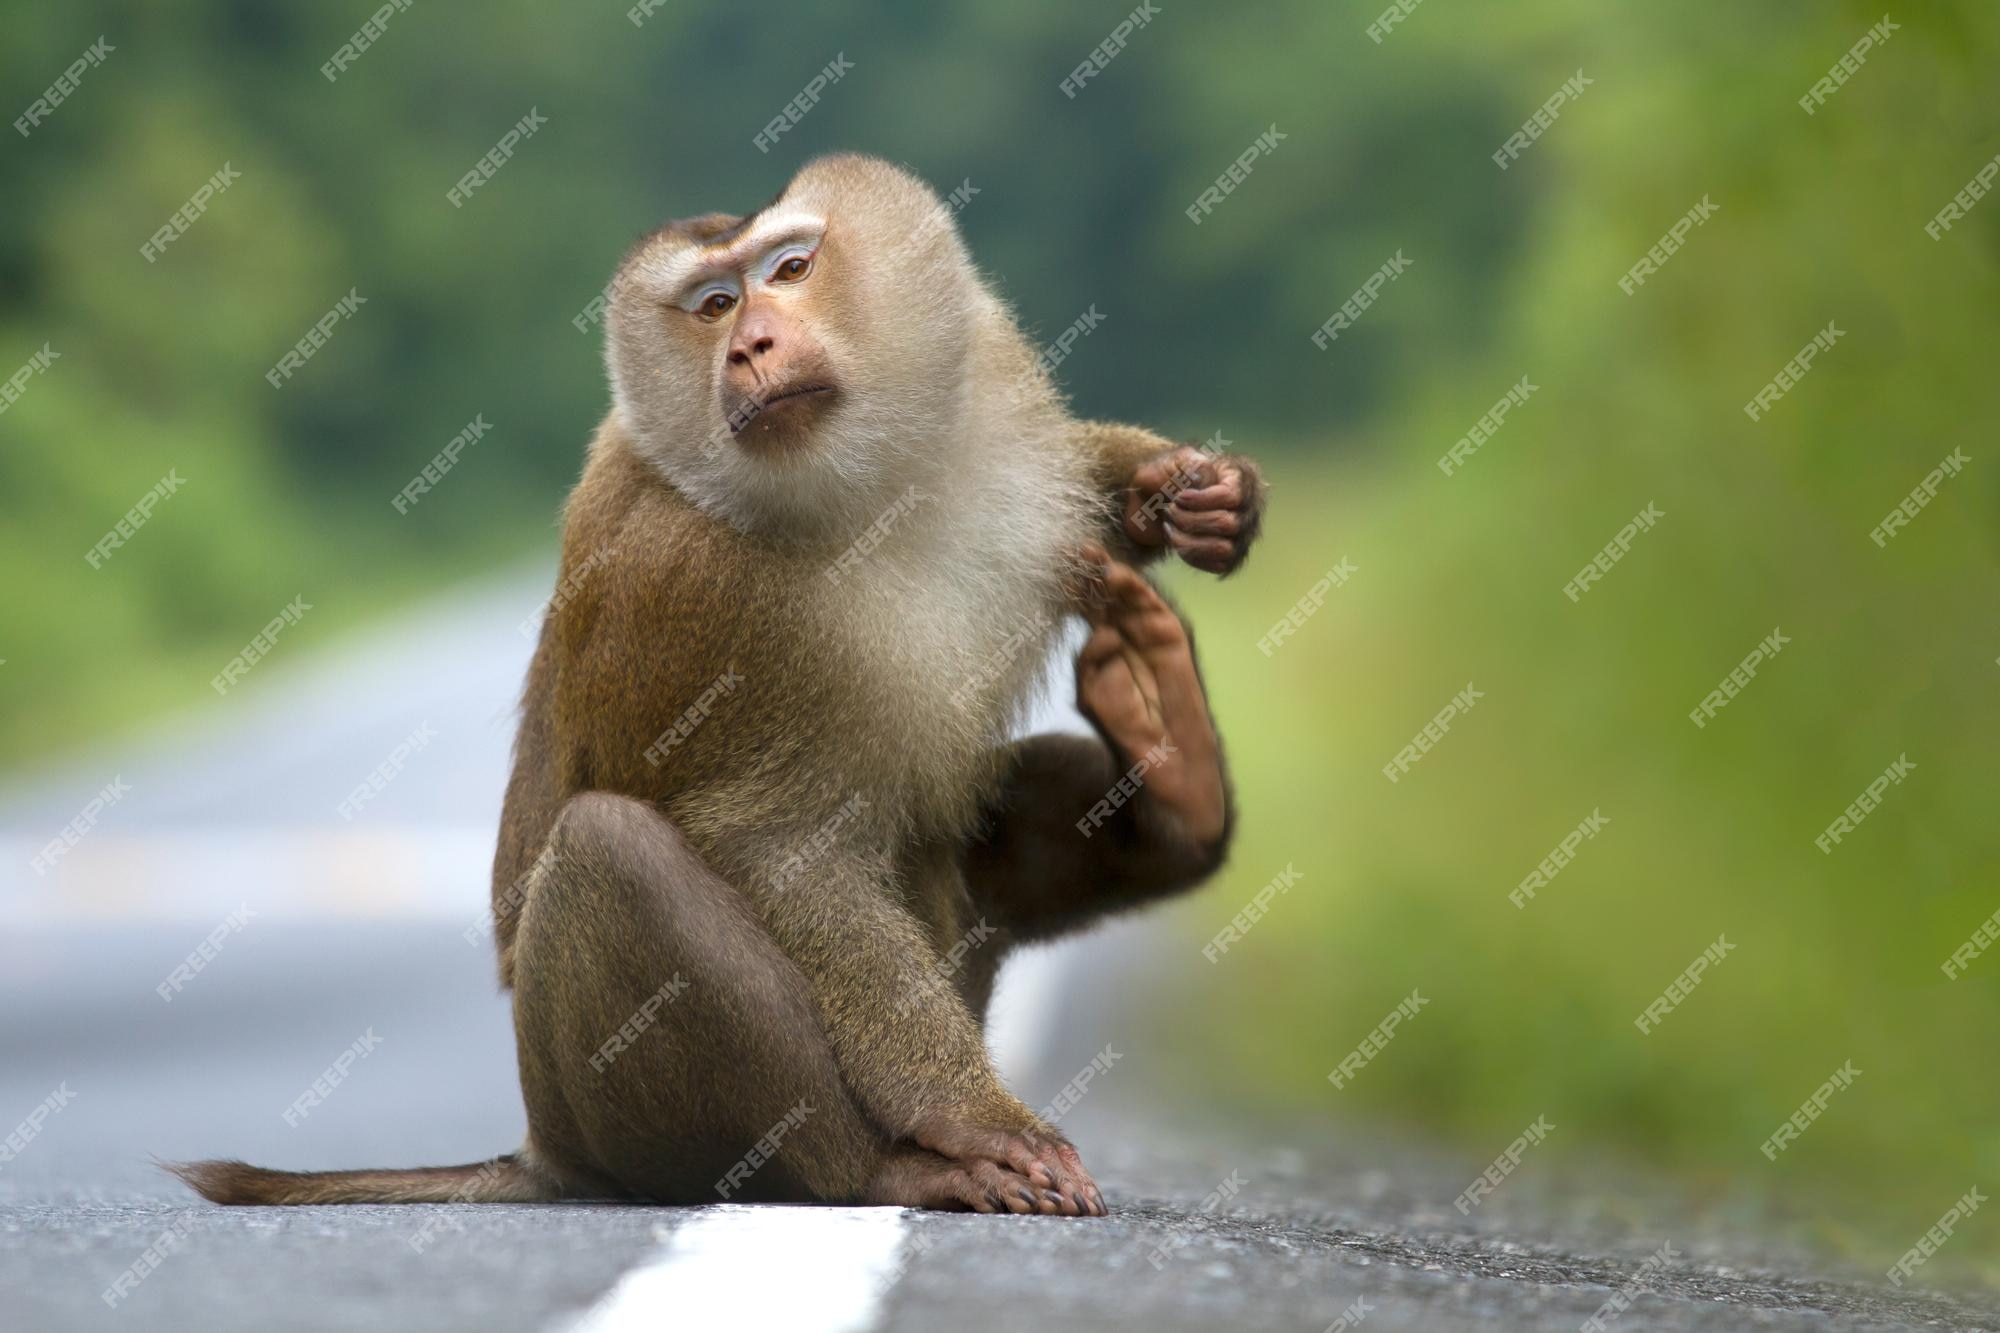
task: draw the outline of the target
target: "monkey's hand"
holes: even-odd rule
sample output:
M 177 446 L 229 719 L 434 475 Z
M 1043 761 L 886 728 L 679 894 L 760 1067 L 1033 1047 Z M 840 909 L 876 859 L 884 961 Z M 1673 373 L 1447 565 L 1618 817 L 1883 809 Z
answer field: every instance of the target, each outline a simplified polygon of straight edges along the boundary
M 1061 1133 L 1030 1113 L 1031 1125 L 1017 1130 L 1003 1130 L 955 1119 L 924 1126 L 914 1136 L 917 1143 L 972 1170 L 976 1181 L 991 1178 L 1001 1183 L 992 1190 L 1001 1205 L 1015 1211 L 1029 1211 L 1011 1203 L 1017 1197 L 1035 1202 L 1035 1211 L 1052 1214 L 1105 1216 L 1107 1211 L 1102 1194 L 1080 1160 L 1078 1152 Z M 1029 1195 L 1019 1196 L 1022 1180 L 1033 1190 Z
M 1128 565 L 1109 559 L 1101 547 L 1085 546 L 1084 562 L 1103 571 L 1095 587 L 1085 589 L 1084 610 L 1093 630 L 1077 661 L 1078 708 L 1097 723 L 1126 764 L 1143 768 L 1141 796 L 1172 817 L 1198 847 L 1214 847 L 1224 835 L 1227 808 L 1220 749 L 1196 667 L 1191 641 L 1180 618 L 1146 579 Z
M 1241 566 L 1260 530 L 1266 489 L 1257 465 L 1245 456 L 1211 453 L 1186 445 L 1151 457 L 1138 464 L 1125 488 L 1123 525 L 1126 536 L 1140 548 L 1170 547 L 1195 568 L 1226 576 Z

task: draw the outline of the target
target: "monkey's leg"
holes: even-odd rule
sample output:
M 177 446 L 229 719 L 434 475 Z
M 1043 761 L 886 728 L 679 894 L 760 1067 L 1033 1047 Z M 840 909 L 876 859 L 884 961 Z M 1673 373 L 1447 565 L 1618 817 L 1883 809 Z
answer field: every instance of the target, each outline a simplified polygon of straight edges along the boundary
M 530 881 L 515 944 L 515 1013 L 520 1067 L 534 1149 L 549 1164 L 606 1180 L 625 1192 L 672 1203 L 735 1199 L 851 1199 L 861 1196 L 883 1147 L 844 1091 L 796 968 L 775 945 L 740 894 L 709 871 L 666 819 L 644 803 L 595 792 L 569 799 L 550 834 L 549 855 Z
M 1109 915 L 1134 909 L 1193 888 L 1221 867 L 1224 847 L 1194 843 L 1141 792 L 1084 838 L 1075 827 L 1113 791 L 1127 769 L 1099 739 L 1067 734 L 1047 734 L 1021 740 L 1012 746 L 1010 778 L 987 833 L 968 848 L 964 864 L 973 902 L 1018 943 L 1044 940 L 1079 931 Z
M 964 853 L 966 879 L 977 906 L 992 913 L 1018 941 L 1045 938 L 1081 928 L 1099 918 L 1190 888 L 1212 874 L 1223 862 L 1235 818 L 1227 775 L 1186 627 L 1166 601 L 1133 569 L 1112 563 L 1089 614 L 1095 628 L 1076 667 L 1078 707 L 1099 727 L 1099 738 L 1045 734 L 1012 745 L 1008 772 L 983 834 Z
M 733 1200 L 850 1201 L 1055 1212 L 1060 1202 L 1037 1198 L 1025 1178 L 991 1163 L 956 1165 L 909 1145 L 890 1146 L 857 1109 L 835 1066 L 804 976 L 779 947 L 740 893 L 709 870 L 670 822 L 647 804 L 590 792 L 570 799 L 558 817 L 544 862 L 530 881 L 515 947 L 515 1011 L 521 1073 L 535 1157 L 576 1182 L 666 1202 Z

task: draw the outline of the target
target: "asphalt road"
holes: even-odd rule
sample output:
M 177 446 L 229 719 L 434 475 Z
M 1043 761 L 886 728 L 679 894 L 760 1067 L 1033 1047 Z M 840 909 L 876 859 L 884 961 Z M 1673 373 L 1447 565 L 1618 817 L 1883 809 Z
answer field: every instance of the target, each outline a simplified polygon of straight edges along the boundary
M 539 573 L 472 591 L 318 660 L 271 666 L 205 715 L 17 779 L 0 795 L 0 1137 L 15 1136 L 0 1160 L 0 1330 L 454 1330 L 610 1333 L 625 1329 L 1329 1329 L 1579 1328 L 1599 1312 L 1614 1329 L 2000 1328 L 2000 1305 L 1885 1287 L 1764 1238 L 1753 1223 L 1693 1207 L 1667 1186 L 1606 1171 L 1561 1177 L 1532 1162 L 1468 1219 L 1451 1204 L 1486 1162 L 1342 1124 L 1193 1124 L 1152 1092 L 1171 1053 L 1134 1051 L 1065 1118 L 1115 1211 L 1105 1220 L 954 1216 L 889 1209 L 663 1208 L 590 1205 L 217 1209 L 156 1170 L 153 1159 L 225 1155 L 296 1169 L 463 1162 L 515 1147 L 524 1131 L 507 1014 L 479 925 L 512 704 L 529 641 L 517 630 L 547 585 Z M 1003 977 L 995 1049 L 1017 1091 L 1040 1106 L 1120 1031 L 1119 998 L 1142 990 L 1152 948 L 1143 922 L 1070 950 L 1030 956 Z M 28 859 L 116 774 L 132 785 L 46 877 L 27 871 Z M 338 805 L 403 740 L 425 725 L 436 733 L 352 819 Z M 321 1105 L 289 1124 L 284 1114 L 319 1074 L 359 1041 L 369 1048 Z M 211 958 L 172 980 L 209 937 Z
M 0 992 L 0 1119 L 15 1124 L 62 1086 L 70 1098 L 0 1172 L 0 1327 L 9 1330 L 599 1330 L 677 1328 L 1084 1328 L 1325 1330 L 1347 1311 L 1368 1329 L 1578 1328 L 1635 1280 L 1651 1275 L 1613 1327 L 1632 1329 L 2000 1328 L 2000 1309 L 1813 1277 L 1815 1260 L 1739 1235 L 1640 1182 L 1550 1179 L 1525 1172 L 1468 1221 L 1450 1204 L 1481 1163 L 1336 1127 L 1198 1126 L 1144 1109 L 1143 1079 L 1103 1080 L 1066 1120 L 1116 1210 L 1105 1220 L 954 1216 L 889 1209 L 658 1208 L 586 1205 L 219 1209 L 192 1197 L 148 1159 L 226 1153 L 295 1168 L 461 1162 L 514 1146 L 523 1130 L 505 1005 L 457 921 L 250 925 L 169 1004 L 153 989 L 190 946 L 186 936 L 148 926 L 10 934 Z M 1092 993 L 1074 980 L 1095 968 L 1051 976 L 1074 1046 L 1016 1062 L 1015 1082 L 1030 1099 L 1052 1096 L 1095 1036 Z M 283 1114 L 314 1077 L 370 1028 L 379 1041 L 325 1102 L 293 1126 Z M 152 1247 L 159 1262 L 112 1305 L 103 1294 Z

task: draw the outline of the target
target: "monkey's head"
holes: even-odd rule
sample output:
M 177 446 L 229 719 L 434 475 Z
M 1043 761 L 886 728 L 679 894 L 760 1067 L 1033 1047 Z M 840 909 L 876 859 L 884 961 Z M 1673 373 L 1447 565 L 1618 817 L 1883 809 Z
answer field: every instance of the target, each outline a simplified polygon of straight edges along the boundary
M 970 263 L 950 210 L 923 182 L 881 159 L 842 154 L 808 163 L 773 202 L 745 217 L 711 214 L 669 224 L 636 244 L 615 277 L 607 322 L 607 359 L 617 406 L 639 450 L 696 504 L 743 530 L 804 539 L 854 533 L 901 493 L 948 466 L 977 319 L 996 306 Z

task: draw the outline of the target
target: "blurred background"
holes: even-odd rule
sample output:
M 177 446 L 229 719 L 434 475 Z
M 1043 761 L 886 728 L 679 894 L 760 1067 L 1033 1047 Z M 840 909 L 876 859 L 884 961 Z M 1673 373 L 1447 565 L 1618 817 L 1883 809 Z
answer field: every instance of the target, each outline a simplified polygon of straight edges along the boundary
M 261 953 L 254 918 L 166 1005 L 148 993 L 241 904 L 291 923 L 434 916 L 431 949 L 467 960 L 452 984 L 490 988 L 476 927 L 528 629 L 551 585 L 559 506 L 607 398 L 591 305 L 628 242 L 666 217 L 761 204 L 813 153 L 858 148 L 903 162 L 950 193 L 973 252 L 1040 339 L 1102 314 L 1057 372 L 1078 409 L 1257 455 L 1275 489 L 1266 537 L 1244 572 L 1223 585 L 1178 568 L 1163 577 L 1195 621 L 1244 816 L 1224 879 L 1121 941 L 1143 955 L 1115 1022 L 1149 1098 L 1322 1135 L 1406 1133 L 1486 1161 L 1539 1114 L 1558 1126 L 1536 1161 L 1620 1159 L 1860 1260 L 1892 1259 L 1971 1186 L 2000 1180 L 2000 958 L 1940 967 L 2000 905 L 2000 546 L 1996 548 L 2000 202 L 1931 237 L 1924 226 L 2000 149 L 2000 12 L 1969 0 L 1912 13 L 1810 116 L 1796 102 L 1883 16 L 1878 6 L 1781 0 L 1749 7 L 1426 3 L 1372 41 L 1381 2 L 1161 6 L 1072 98 L 1058 88 L 1127 7 L 830 3 L 778 14 L 667 1 L 635 24 L 622 5 L 408 7 L 332 82 L 321 72 L 368 10 L 189 0 L 172 7 L 17 6 L 0 78 L 11 117 L 104 34 L 112 49 L 38 125 L 0 141 L 0 380 L 52 349 L 0 414 L 0 915 L 13 1066 L 4 1129 L 77 1067 L 116 1083 L 188 1007 L 216 1006 L 202 1060 L 275 1061 L 263 1121 L 372 1019 L 314 1020 L 315 951 Z M 1863 1073 L 1775 1163 L 1758 1146 L 1847 1062 Z M 1413 989 L 1429 1002 L 1345 1088 L 1326 1076 Z M 1954 449 L 1971 460 L 1885 548 L 1869 532 Z M 1664 517 L 1578 602 L 1561 589 L 1649 503 Z M 1790 641 L 1706 727 L 1687 716 L 1775 628 Z M 1829 321 L 1844 334 L 1759 421 L 1742 408 Z M 1912 771 L 1830 855 L 1813 841 L 1899 756 Z M 264 374 L 351 290 L 366 301 L 279 390 Z M 1609 822 L 1524 909 L 1508 894 L 1593 811 Z M 1720 935 L 1735 947 L 1649 1035 L 1633 1022 Z M 445 195 L 531 109 L 547 120 L 461 208 Z M 1524 376 L 1536 391 L 1450 476 L 1436 461 Z M 1400 781 L 1382 770 L 1469 683 L 1483 696 Z M 1579 69 L 1591 82 L 1504 171 L 1491 155 Z M 1410 264 L 1325 350 L 1309 336 L 1395 254 Z M 139 248 L 224 165 L 240 175 L 151 263 Z M 407 513 L 390 502 L 475 417 L 489 429 Z M 443 1081 L 421 1146 L 450 1161 L 505 1145 L 465 1140 Z M 210 680 L 296 598 L 310 606 L 220 699 Z M 1702 200 L 1716 211 L 1630 295 L 1617 280 Z M 1201 948 L 1287 866 L 1297 882 L 1214 962 Z M 765 153 L 752 138 L 837 56 L 852 64 Z M 1284 135 L 1197 225 L 1184 212 L 1271 126 Z M 1355 571 L 1275 652 L 1258 643 L 1342 559 Z M 259 974 L 293 978 L 292 1006 L 228 1018 L 227 998 Z M 44 874 L 30 863 L 115 778 L 130 785 Z M 94 568 L 85 554 L 169 474 L 179 479 L 140 529 Z M 391 782 L 348 818 L 340 802 L 424 726 Z M 1925 1271 L 2000 1275 L 1973 1242 Z M 212 1131 L 154 1149 L 256 1154 Z M 483 1012 L 484 1058 L 505 1059 L 504 1005 Z M 390 952 L 366 984 L 403 985 Z M 435 1065 L 465 1050 L 436 1031 Z

